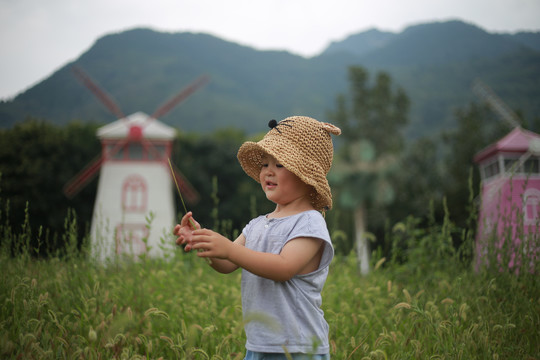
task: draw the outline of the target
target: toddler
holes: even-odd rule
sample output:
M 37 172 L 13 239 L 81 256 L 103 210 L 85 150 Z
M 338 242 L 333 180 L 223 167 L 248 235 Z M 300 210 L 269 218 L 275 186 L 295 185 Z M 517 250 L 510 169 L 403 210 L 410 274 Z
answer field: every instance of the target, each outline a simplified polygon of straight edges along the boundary
M 270 360 L 287 359 L 287 355 L 295 359 L 329 359 L 328 325 L 321 309 L 321 294 L 334 252 L 323 213 L 332 207 L 331 191 L 326 177 L 332 163 L 333 149 L 331 134 L 339 135 L 342 131 L 333 125 L 303 116 L 293 116 L 279 122 L 269 121 L 270 130 L 260 142 L 246 142 L 240 147 L 237 157 L 244 171 L 260 184 L 268 199 L 277 205 L 272 212 L 255 218 L 250 221 L 236 240 L 231 241 L 218 233 L 201 227 L 189 211 L 174 229 L 177 244 L 185 244 L 185 251 L 198 250 L 198 256 L 212 259 L 210 265 L 219 273 L 230 273 L 242 267 L 242 305 L 247 340 L 245 360 Z

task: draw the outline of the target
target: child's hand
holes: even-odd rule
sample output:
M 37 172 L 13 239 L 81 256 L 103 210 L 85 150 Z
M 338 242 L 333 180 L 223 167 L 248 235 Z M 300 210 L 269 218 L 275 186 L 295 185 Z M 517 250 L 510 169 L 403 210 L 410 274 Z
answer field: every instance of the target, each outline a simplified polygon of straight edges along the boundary
M 192 212 L 189 212 L 182 217 L 181 223 L 176 225 L 172 233 L 177 236 L 176 243 L 177 245 L 181 245 L 185 244 L 184 251 L 190 251 L 192 248 L 192 244 L 193 236 L 192 234 L 193 230 L 200 229 L 201 227 L 199 223 L 195 221 L 192 215 Z
M 207 229 L 199 229 L 192 232 L 191 237 L 191 245 L 190 249 L 195 249 L 199 251 L 198 254 L 199 257 L 207 257 L 224 259 L 228 259 L 233 243 L 229 239 L 214 231 Z

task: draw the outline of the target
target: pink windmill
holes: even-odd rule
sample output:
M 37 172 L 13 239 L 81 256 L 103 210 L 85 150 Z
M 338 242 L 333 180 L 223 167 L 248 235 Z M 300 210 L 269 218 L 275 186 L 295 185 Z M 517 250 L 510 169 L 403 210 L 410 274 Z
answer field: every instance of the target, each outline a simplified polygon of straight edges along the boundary
M 103 91 L 81 68 L 73 67 L 74 73 L 114 115 L 120 119 L 98 129 L 97 134 L 102 144 L 102 151 L 99 157 L 87 166 L 65 185 L 64 192 L 69 198 L 76 195 L 80 189 L 100 173 L 91 227 L 92 256 L 102 260 L 121 254 L 136 255 L 144 253 L 154 256 L 162 256 L 165 247 L 161 240 L 164 234 L 170 234 L 175 220 L 174 190 L 169 162 L 173 141 L 176 136 L 176 130 L 157 120 L 207 82 L 208 77 L 201 77 L 161 106 L 150 116 L 142 112 L 138 112 L 126 117 L 110 96 Z M 198 194 L 175 166 L 174 175 L 186 200 L 193 203 L 198 200 Z M 150 230 L 147 225 L 150 220 Z
M 482 183 L 481 203 L 479 216 L 476 249 L 477 258 L 476 267 L 489 264 L 488 254 L 494 254 L 500 265 L 518 273 L 525 264 L 530 268 L 534 268 L 540 254 L 540 245 L 538 241 L 540 218 L 540 135 L 521 128 L 514 113 L 485 85 L 477 81 L 474 88 L 502 118 L 512 126 L 513 130 L 501 139 L 475 154 L 474 161 L 479 165 Z

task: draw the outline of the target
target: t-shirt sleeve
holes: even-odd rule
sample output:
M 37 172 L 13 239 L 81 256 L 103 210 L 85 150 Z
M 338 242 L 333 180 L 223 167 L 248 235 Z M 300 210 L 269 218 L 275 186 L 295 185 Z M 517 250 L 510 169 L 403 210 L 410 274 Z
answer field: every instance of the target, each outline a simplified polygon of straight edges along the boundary
M 325 247 L 319 268 L 319 270 L 329 265 L 334 255 L 334 250 L 326 223 L 326 221 L 320 213 L 313 211 L 304 214 L 300 217 L 287 238 L 287 242 L 300 237 L 308 237 L 320 239 L 324 241 Z
M 242 231 L 242 234 L 247 238 L 252 228 L 254 223 L 257 219 L 258 218 L 255 218 L 251 220 L 250 221 L 248 224 L 246 224 Z

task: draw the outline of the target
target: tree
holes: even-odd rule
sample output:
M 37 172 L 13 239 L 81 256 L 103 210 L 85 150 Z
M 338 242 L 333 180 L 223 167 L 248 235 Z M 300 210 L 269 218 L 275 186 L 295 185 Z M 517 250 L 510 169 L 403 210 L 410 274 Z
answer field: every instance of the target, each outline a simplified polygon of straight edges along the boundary
M 377 214 L 379 218 L 383 218 L 384 206 L 392 202 L 395 196 L 394 187 L 390 181 L 391 175 L 398 166 L 399 155 L 404 146 L 402 128 L 408 123 L 409 99 L 402 89 L 394 89 L 389 75 L 383 72 L 378 73 L 373 84 L 369 83 L 368 73 L 362 67 L 354 66 L 349 68 L 350 93 L 348 98 L 342 94 L 337 97 L 335 112 L 328 115 L 330 120 L 342 128 L 343 142 L 330 178 L 337 186 L 338 200 L 341 206 L 348 208 L 354 212 L 355 234 L 360 272 L 364 274 L 369 271 L 369 251 L 366 236 L 366 220 L 371 219 L 377 221 L 375 217 L 368 217 L 367 211 Z
M 392 174 L 392 183 L 394 184 L 396 193 L 395 202 L 396 206 L 392 206 L 389 210 L 389 216 L 394 222 L 401 221 L 409 216 L 420 218 L 425 218 L 436 215 L 430 212 L 438 210 L 443 198 L 443 190 L 441 186 L 444 178 L 443 173 L 444 167 L 441 160 L 440 147 L 440 140 L 424 137 L 416 140 L 408 144 L 406 152 L 404 150 L 401 161 L 400 171 Z M 430 209 L 429 203 L 433 204 L 434 208 Z
M 468 215 L 467 209 L 469 204 L 469 178 L 472 173 L 472 191 L 477 192 L 480 186 L 480 178 L 478 169 L 473 160 L 475 154 L 482 149 L 503 136 L 510 130 L 507 123 L 501 120 L 485 105 L 471 103 L 468 107 L 456 110 L 457 128 L 443 133 L 442 137 L 446 146 L 445 159 L 444 181 L 442 183 L 443 191 L 448 200 L 448 208 L 458 226 L 466 226 Z
M 3 214 L 10 223 L 17 227 L 23 224 L 28 217 L 32 234 L 37 234 L 40 227 L 48 231 L 39 242 L 35 236 L 29 245 L 38 250 L 42 255 L 49 251 L 55 251 L 63 246 L 59 236 L 64 229 L 66 217 L 70 208 L 76 212 L 80 238 L 82 238 L 91 219 L 93 202 L 95 194 L 95 184 L 81 192 L 76 198 L 69 200 L 62 194 L 62 187 L 76 171 L 83 164 L 99 154 L 100 146 L 95 134 L 97 126 L 92 124 L 73 123 L 62 128 L 44 121 L 35 119 L 27 119 L 26 121 L 16 124 L 13 128 L 0 131 L 0 172 L 2 176 L 0 185 L 2 192 L 3 200 L 9 202 L 9 211 Z

